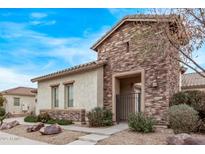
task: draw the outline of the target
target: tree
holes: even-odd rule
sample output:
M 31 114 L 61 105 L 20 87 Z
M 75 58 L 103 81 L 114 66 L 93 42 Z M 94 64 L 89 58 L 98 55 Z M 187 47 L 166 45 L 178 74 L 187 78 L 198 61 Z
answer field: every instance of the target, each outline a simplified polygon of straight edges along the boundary
M 3 104 L 5 100 L 2 94 L 0 94 L 0 107 L 4 105 Z
M 135 41 L 140 43 L 141 41 L 146 42 L 146 46 L 141 47 L 144 49 L 142 53 L 143 56 L 146 56 L 146 54 L 150 54 L 153 52 L 149 52 L 154 49 L 160 52 L 158 53 L 161 54 L 164 52 L 164 47 L 169 43 L 174 48 L 179 51 L 180 55 L 171 55 L 173 59 L 190 68 L 199 74 L 203 77 L 205 77 L 205 69 L 196 62 L 193 58 L 193 53 L 197 52 L 204 44 L 205 38 L 205 9 L 198 8 L 194 9 L 150 9 L 150 14 L 156 19 L 156 23 L 149 25 L 141 34 L 136 34 Z M 167 20 L 166 24 L 162 24 L 162 20 Z

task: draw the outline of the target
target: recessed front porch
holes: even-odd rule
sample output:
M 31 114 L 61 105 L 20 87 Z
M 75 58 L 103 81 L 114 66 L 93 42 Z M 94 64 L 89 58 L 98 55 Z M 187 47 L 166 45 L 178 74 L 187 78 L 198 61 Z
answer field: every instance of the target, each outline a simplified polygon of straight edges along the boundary
M 113 77 L 113 83 L 112 87 L 113 97 L 113 109 L 112 109 L 114 114 L 113 119 L 114 122 L 115 120 L 118 124 L 121 121 L 127 121 L 129 113 L 130 114 L 131 113 L 144 111 L 144 71 L 142 70 L 138 70 L 140 71 L 132 71 L 114 74 Z

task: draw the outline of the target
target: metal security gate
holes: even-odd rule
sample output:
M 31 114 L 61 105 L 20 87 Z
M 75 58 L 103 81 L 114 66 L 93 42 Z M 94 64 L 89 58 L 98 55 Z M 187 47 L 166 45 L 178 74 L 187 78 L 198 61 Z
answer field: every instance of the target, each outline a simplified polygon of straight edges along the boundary
M 121 121 L 126 121 L 128 119 L 128 115 L 131 113 L 138 112 L 140 112 L 141 95 L 141 94 L 142 93 L 128 93 L 130 94 L 116 95 L 116 120 L 118 124 Z

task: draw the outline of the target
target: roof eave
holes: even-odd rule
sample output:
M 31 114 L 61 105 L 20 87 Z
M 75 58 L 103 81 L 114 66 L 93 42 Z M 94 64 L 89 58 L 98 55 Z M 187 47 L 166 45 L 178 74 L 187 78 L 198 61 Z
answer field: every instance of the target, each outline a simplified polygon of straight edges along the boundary
M 41 81 L 55 78 L 60 76 L 69 75 L 82 72 L 94 69 L 99 68 L 105 65 L 106 63 L 107 62 L 103 62 L 98 64 L 97 64 L 93 66 L 89 66 L 86 68 L 80 68 L 76 70 L 73 70 L 65 72 L 53 74 L 52 73 L 47 76 L 43 76 L 32 79 L 31 80 L 32 83 Z

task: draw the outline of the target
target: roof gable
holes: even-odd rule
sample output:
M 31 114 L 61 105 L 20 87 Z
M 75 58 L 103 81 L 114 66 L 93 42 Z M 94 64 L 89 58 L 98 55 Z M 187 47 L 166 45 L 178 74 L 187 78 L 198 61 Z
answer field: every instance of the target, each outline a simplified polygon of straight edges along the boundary
M 33 88 L 25 87 L 15 87 L 17 88 L 13 88 L 11 89 L 5 90 L 1 92 L 0 93 L 4 95 L 14 95 L 29 96 L 33 96 L 37 95 L 35 94 L 37 89 Z
M 126 22 L 134 22 L 132 21 L 139 22 L 171 22 L 175 21 L 173 19 L 177 20 L 177 16 L 175 15 L 129 15 L 127 16 L 126 16 L 115 25 L 105 34 L 98 40 L 97 41 L 91 48 L 92 49 L 96 51 L 97 51 L 97 47 L 102 43 L 112 34 Z

